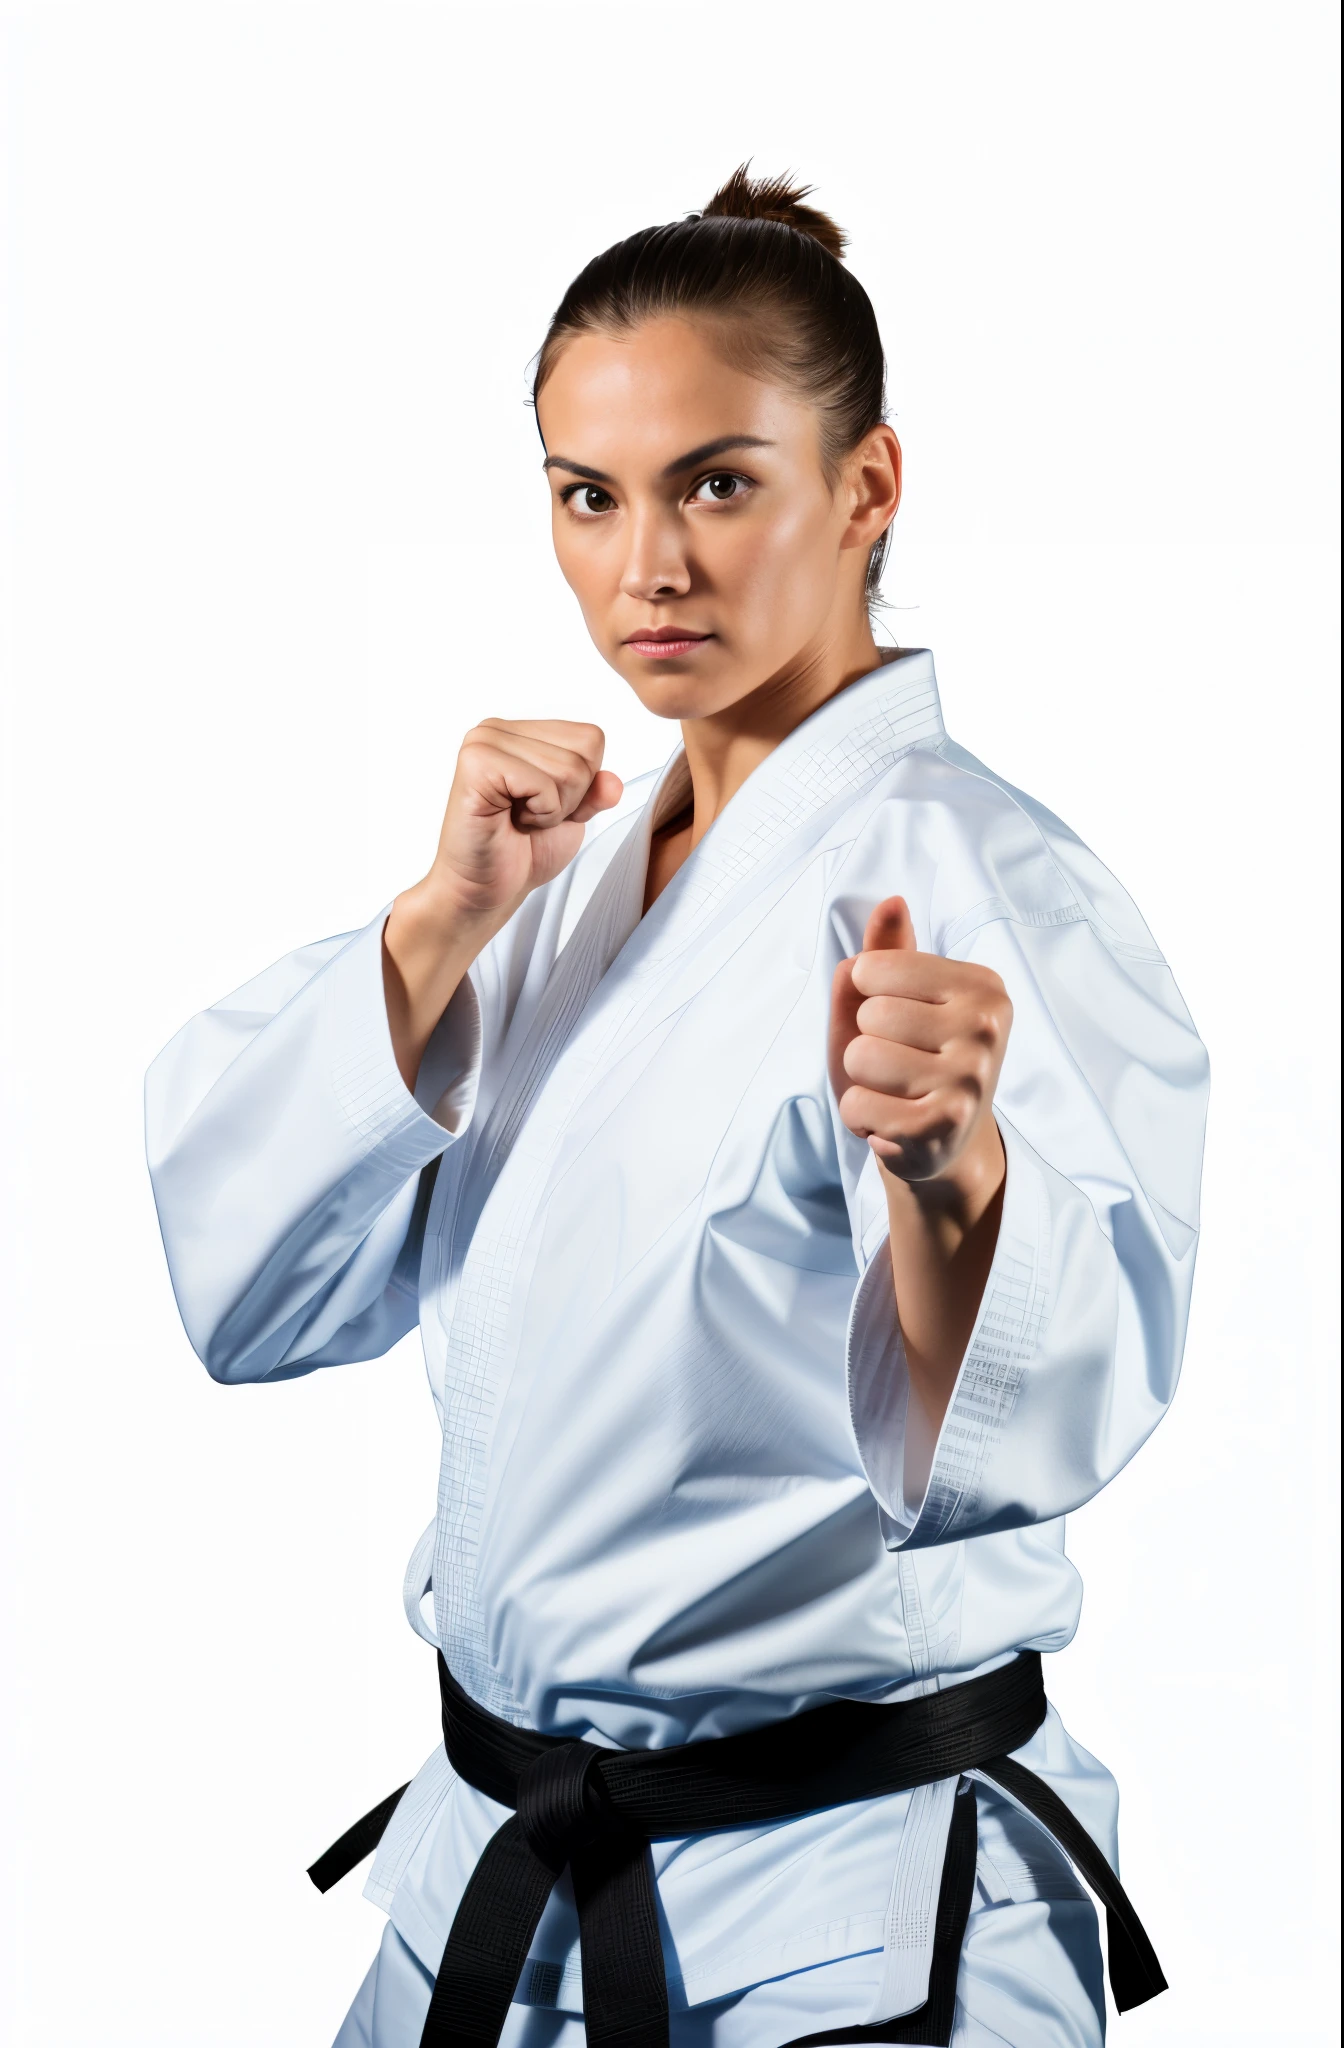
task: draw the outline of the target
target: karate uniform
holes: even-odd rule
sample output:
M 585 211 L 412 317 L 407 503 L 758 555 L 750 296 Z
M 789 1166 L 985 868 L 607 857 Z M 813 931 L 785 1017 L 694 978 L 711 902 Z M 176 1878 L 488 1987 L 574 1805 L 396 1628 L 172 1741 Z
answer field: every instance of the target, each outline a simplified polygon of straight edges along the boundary
M 382 911 L 362 930 L 300 949 L 188 1024 L 149 1070 L 147 1150 L 183 1324 L 209 1372 L 224 1383 L 278 1379 L 382 1353 L 418 1323 L 444 1442 L 438 1503 L 405 1577 L 407 1617 L 473 1698 L 503 1721 L 608 1747 L 660 1748 L 748 1730 L 841 1697 L 884 1703 L 934 1691 L 1073 1637 L 1081 1598 L 1062 1519 L 1119 1471 L 1164 1413 L 1179 1371 L 1195 1253 L 1208 1063 L 1167 964 L 1125 891 L 1067 827 L 948 738 L 927 651 L 888 661 L 820 706 L 756 768 L 643 917 L 650 834 L 690 793 L 681 746 L 588 826 L 577 858 L 521 905 L 459 985 L 409 1093 L 393 1059 L 381 980 Z M 831 982 L 879 899 L 906 897 L 920 948 L 995 968 L 1015 1013 L 994 1107 L 1008 1159 L 1001 1226 L 985 1294 L 922 1491 L 904 1487 L 906 1371 L 893 1292 L 881 1167 L 840 1121 L 825 1065 Z M 652 1843 L 676 2043 L 755 2044 L 918 2009 L 928 1988 L 935 1905 L 957 1778 L 780 1822 Z M 963 1957 L 956 2040 L 1086 2044 L 1104 2029 L 1095 1921 L 1066 1860 L 1037 1825 L 982 1782 L 977 1888 Z M 440 1745 L 397 1806 L 365 1887 L 392 1925 L 342 2034 L 340 2048 L 413 2048 L 461 1890 L 507 1810 L 454 1774 Z M 581 2040 L 582 1980 L 572 1893 L 562 1878 L 538 1926 L 505 2039 L 527 2044 Z M 1066 1801 L 1115 1864 L 1115 1786 L 1051 1713 L 1018 1756 Z

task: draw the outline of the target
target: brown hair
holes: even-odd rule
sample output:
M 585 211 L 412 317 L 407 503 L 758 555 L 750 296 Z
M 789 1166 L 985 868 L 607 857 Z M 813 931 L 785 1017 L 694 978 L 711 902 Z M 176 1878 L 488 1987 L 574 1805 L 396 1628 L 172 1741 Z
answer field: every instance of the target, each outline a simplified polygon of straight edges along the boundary
M 736 360 L 772 376 L 813 402 L 820 416 L 822 461 L 832 481 L 840 463 L 885 416 L 885 360 L 872 304 L 860 283 L 841 261 L 847 238 L 828 215 L 803 203 L 811 189 L 785 177 L 752 179 L 745 164 L 735 171 L 702 211 L 670 224 L 641 229 L 591 260 L 568 287 L 552 319 L 537 360 L 532 389 L 533 404 L 567 342 L 581 333 L 627 330 L 651 318 L 679 314 L 701 315 L 724 323 L 724 342 Z M 867 599 L 875 602 L 890 529 L 871 550 L 866 581 Z

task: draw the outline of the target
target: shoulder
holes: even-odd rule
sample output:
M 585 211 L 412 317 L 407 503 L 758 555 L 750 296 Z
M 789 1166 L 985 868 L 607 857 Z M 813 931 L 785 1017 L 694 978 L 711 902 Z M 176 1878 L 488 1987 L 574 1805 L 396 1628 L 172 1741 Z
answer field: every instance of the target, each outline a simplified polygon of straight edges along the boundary
M 981 925 L 1000 920 L 1036 927 L 1088 922 L 1111 949 L 1160 961 L 1162 954 L 1136 905 L 1117 878 L 1066 822 L 947 736 L 910 749 L 854 805 L 847 821 L 854 833 L 839 879 L 849 886 L 870 882 L 877 894 L 906 893 L 923 944 L 945 954 L 956 951 Z

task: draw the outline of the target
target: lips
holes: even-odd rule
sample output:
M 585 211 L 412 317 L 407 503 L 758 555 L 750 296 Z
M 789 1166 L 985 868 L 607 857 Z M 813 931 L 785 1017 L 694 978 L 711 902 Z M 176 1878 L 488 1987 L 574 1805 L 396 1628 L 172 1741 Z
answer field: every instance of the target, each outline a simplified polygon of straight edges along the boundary
M 714 637 L 708 633 L 698 633 L 675 627 L 663 627 L 655 629 L 640 630 L 628 637 L 624 644 L 636 652 L 654 658 L 664 658 L 687 653 Z

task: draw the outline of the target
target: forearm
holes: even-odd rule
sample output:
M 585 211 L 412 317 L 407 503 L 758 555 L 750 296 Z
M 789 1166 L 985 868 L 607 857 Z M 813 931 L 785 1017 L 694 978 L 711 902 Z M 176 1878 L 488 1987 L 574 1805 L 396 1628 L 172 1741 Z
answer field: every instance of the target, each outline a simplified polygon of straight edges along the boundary
M 910 1427 L 928 1450 L 942 1423 L 979 1310 L 997 1244 L 1006 1173 L 1004 1148 L 997 1124 L 989 1114 L 977 1135 L 944 1176 L 908 1183 L 882 1168 L 890 1225 L 890 1250 L 895 1294 L 912 1395 L 919 1408 Z
M 468 969 L 506 919 L 498 913 L 470 915 L 451 902 L 427 879 L 396 897 L 384 927 L 382 957 L 387 1015 L 397 1067 L 408 1089 L 413 1091 L 428 1042 Z

